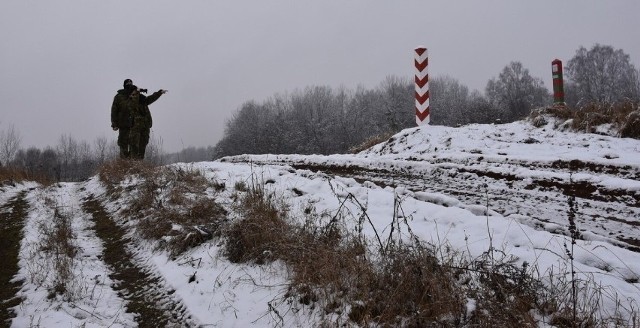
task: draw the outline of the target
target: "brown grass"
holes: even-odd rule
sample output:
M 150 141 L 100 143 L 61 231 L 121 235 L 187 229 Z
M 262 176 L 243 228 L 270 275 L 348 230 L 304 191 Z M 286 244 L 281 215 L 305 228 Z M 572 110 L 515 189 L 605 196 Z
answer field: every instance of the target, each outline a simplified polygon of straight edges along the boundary
M 30 173 L 24 170 L 12 167 L 6 167 L 0 166 L 0 186 L 7 185 L 13 186 L 17 183 L 28 181 L 33 181 L 41 184 L 44 186 L 48 186 L 55 182 L 49 177 L 44 174 L 40 173 Z
M 471 261 L 457 257 L 444 247 L 438 248 L 438 257 L 433 248 L 423 245 L 416 239 L 411 242 L 398 242 L 389 237 L 383 246 L 376 242 L 370 246 L 362 235 L 347 232 L 334 216 L 327 224 L 317 226 L 322 215 L 316 214 L 314 209 L 304 209 L 307 220 L 291 220 L 287 206 L 255 184 L 239 196 L 235 207 L 242 217 L 223 228 L 224 254 L 232 263 L 266 264 L 276 261 L 284 263 L 290 275 L 288 288 L 280 302 L 285 302 L 297 311 L 302 307 L 317 309 L 324 315 L 320 327 L 345 326 L 345 319 L 358 326 L 371 327 L 538 327 L 539 319 L 534 313 L 543 314 L 547 321 L 559 327 L 569 327 L 570 303 L 560 301 L 559 295 L 567 292 L 566 285 L 552 292 L 532 275 L 532 269 L 526 263 L 517 267 L 508 255 L 498 258 L 486 254 Z M 584 327 L 606 327 L 610 323 L 595 320 L 593 311 L 596 305 L 584 304 L 576 320 Z M 474 310 L 469 312 L 467 308 L 469 300 L 474 300 Z
M 150 176 L 155 171 L 155 167 L 148 163 L 143 161 L 127 160 L 118 159 L 104 163 L 99 169 L 98 172 L 99 179 L 104 183 L 111 186 L 116 185 L 123 181 L 127 176 L 134 175 L 140 175 L 144 177 Z
M 627 116 L 625 124 L 621 127 L 620 132 L 620 137 L 627 137 L 631 138 L 640 139 L 640 110 L 635 110 Z
M 464 306 L 461 290 L 455 283 L 455 274 L 439 264 L 436 258 L 428 248 L 415 245 L 389 245 L 382 254 L 369 254 L 367 245 L 362 236 L 346 233 L 332 220 L 323 227 L 311 230 L 308 226 L 292 224 L 286 215 L 287 209 L 280 210 L 275 199 L 265 194 L 264 189 L 256 188 L 248 191 L 239 201 L 239 209 L 244 218 L 231 224 L 225 235 L 226 241 L 224 254 L 234 263 L 244 262 L 261 264 L 279 260 L 286 264 L 291 274 L 291 282 L 285 297 L 300 305 L 321 307 L 325 313 L 345 314 L 352 322 L 362 325 L 421 327 L 428 325 L 449 324 L 463 316 Z
M 211 239 L 218 235 L 221 224 L 226 220 L 226 211 L 217 203 L 205 195 L 208 189 L 219 190 L 225 186 L 213 181 L 209 181 L 198 171 L 185 170 L 168 167 L 159 167 L 151 169 L 144 169 L 137 171 L 144 177 L 144 181 L 132 191 L 133 199 L 128 208 L 123 214 L 136 220 L 136 230 L 146 239 L 157 241 L 159 249 L 166 249 L 173 255 L 178 255 Z
M 225 232 L 226 243 L 224 255 L 233 263 L 253 262 L 259 265 L 280 257 L 283 251 L 282 244 L 294 233 L 291 226 L 287 224 L 283 213 L 270 201 L 266 201 L 266 196 L 263 189 L 253 189 L 242 197 L 237 209 L 243 214 L 244 218 L 230 225 Z
M 368 149 L 378 144 L 388 140 L 393 134 L 394 133 L 383 133 L 385 134 L 381 134 L 374 136 L 370 137 L 360 144 L 349 148 L 349 153 L 351 153 L 355 154 Z
M 563 122 L 571 120 L 570 128 L 574 131 L 592 133 L 596 132 L 597 127 L 606 124 L 610 124 L 619 131 L 622 137 L 640 138 L 640 117 L 639 104 L 632 102 L 624 102 L 613 104 L 605 104 L 591 103 L 578 108 L 572 108 L 565 106 L 556 106 L 536 109 L 531 112 L 530 119 L 534 125 L 540 127 L 546 124 L 545 114 L 559 119 Z
M 39 227 L 39 232 L 42 237 L 40 240 L 38 250 L 43 253 L 47 254 L 47 258 L 51 261 L 53 272 L 53 284 L 48 287 L 49 291 L 49 297 L 54 298 L 57 294 L 72 300 L 74 292 L 69 285 L 74 282 L 73 269 L 78 248 L 75 242 L 75 235 L 71 223 L 71 218 L 67 215 L 63 214 L 56 208 L 51 222 L 43 222 Z
M 208 180 L 198 172 L 171 168 L 161 168 L 146 172 L 144 182 L 130 189 L 133 199 L 123 214 L 130 216 L 138 232 L 174 255 L 178 255 L 213 238 L 223 240 L 222 254 L 232 262 L 264 265 L 277 261 L 284 264 L 290 276 L 286 292 L 280 297 L 295 310 L 305 307 L 318 310 L 323 316 L 322 326 L 335 326 L 346 321 L 358 326 L 398 327 L 537 327 L 538 319 L 534 313 L 543 314 L 547 321 L 559 327 L 567 327 L 571 304 L 558 301 L 567 288 L 551 291 L 532 275 L 532 270 L 526 264 L 517 267 L 507 255 L 499 259 L 486 255 L 470 261 L 451 253 L 446 247 L 435 248 L 423 244 L 416 238 L 400 243 L 391 231 L 388 238 L 378 238 L 372 242 L 362 234 L 362 219 L 354 231 L 346 230 L 347 215 L 316 213 L 312 204 L 304 209 L 304 218 L 291 218 L 287 204 L 265 190 L 264 183 L 236 183 L 233 190 L 234 208 L 239 218 L 230 223 L 223 208 L 203 194 L 222 189 L 224 185 Z M 577 319 L 586 327 L 604 327 L 592 316 L 594 307 L 586 304 Z M 395 217 L 392 225 L 399 230 L 403 222 Z M 469 300 L 474 300 L 473 311 L 468 311 Z
M 537 323 L 530 310 L 540 310 L 543 297 L 541 292 L 543 285 L 531 275 L 526 264 L 521 267 L 515 266 L 505 259 L 495 260 L 488 257 L 486 254 L 469 265 L 475 278 L 479 283 L 476 288 L 471 288 L 470 293 L 477 302 L 478 309 L 469 320 L 474 326 L 485 327 L 538 327 Z
M 172 208 L 164 209 L 161 213 L 157 213 L 139 219 L 137 225 L 137 229 L 144 238 L 160 241 L 160 248 L 166 249 L 173 255 L 179 255 L 215 237 L 219 237 L 221 225 L 225 222 L 226 211 L 212 200 L 206 199 L 201 199 L 183 204 L 183 208 Z
M 27 176 L 26 172 L 14 168 L 4 167 L 0 167 L 0 185 L 9 185 L 26 180 L 27 180 Z
M 429 249 L 415 245 L 399 244 L 387 249 L 384 256 L 378 261 L 369 264 L 372 271 L 370 276 L 365 276 L 363 287 L 356 285 L 354 299 L 359 300 L 358 304 L 352 304 L 353 308 L 349 314 L 349 318 L 353 321 L 362 324 L 370 324 L 381 323 L 386 326 L 422 327 L 426 326 L 459 324 L 464 314 L 464 301 L 462 290 L 455 282 L 455 276 L 453 271 L 439 264 L 437 259 Z

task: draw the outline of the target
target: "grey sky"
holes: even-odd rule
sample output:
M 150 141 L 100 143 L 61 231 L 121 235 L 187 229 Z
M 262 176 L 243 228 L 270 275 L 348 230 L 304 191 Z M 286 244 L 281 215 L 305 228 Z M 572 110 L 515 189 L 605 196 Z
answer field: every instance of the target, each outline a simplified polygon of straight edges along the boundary
M 550 63 L 555 57 L 567 62 L 580 46 L 590 47 L 596 43 L 609 45 L 627 52 L 635 66 L 640 67 L 640 0 L 548 0 L 526 1 L 504 0 L 414 1 L 367 0 L 301 0 L 167 1 L 67 1 L 3 0 L 0 4 L 0 131 L 13 124 L 23 138 L 23 147 L 54 145 L 63 133 L 91 143 L 98 136 L 117 137 L 110 127 L 109 111 L 113 97 L 125 78 L 132 78 L 137 85 L 153 91 L 163 88 L 170 91 L 151 106 L 154 122 L 153 134 L 162 137 L 165 151 L 177 151 L 183 147 L 214 145 L 223 134 L 224 123 L 241 104 L 252 99 L 262 101 L 274 94 L 314 85 L 376 87 L 388 74 L 413 78 L 413 49 L 421 44 L 429 48 L 430 76 L 450 75 L 471 88 L 483 90 L 487 80 L 495 76 L 511 61 L 519 61 L 550 88 Z

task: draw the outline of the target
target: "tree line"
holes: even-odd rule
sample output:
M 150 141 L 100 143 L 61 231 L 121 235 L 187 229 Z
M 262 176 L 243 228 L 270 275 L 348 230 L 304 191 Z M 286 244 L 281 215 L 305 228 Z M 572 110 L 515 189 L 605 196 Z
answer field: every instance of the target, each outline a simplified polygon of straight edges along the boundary
M 19 133 L 12 125 L 0 131 L 0 167 L 8 167 L 21 170 L 29 177 L 35 179 L 54 182 L 63 181 L 81 181 L 95 174 L 98 168 L 106 162 L 117 159 L 119 155 L 119 149 L 114 138 L 98 137 L 92 143 L 77 140 L 73 137 L 65 134 L 60 136 L 56 145 L 43 148 L 33 147 L 21 148 L 22 139 Z M 213 147 L 188 147 L 178 152 L 172 153 L 165 153 L 162 149 L 162 138 L 152 136 L 147 149 L 146 161 L 156 165 L 160 165 L 181 162 L 191 162 L 208 160 L 212 159 Z
M 214 158 L 239 154 L 278 153 L 321 154 L 342 153 L 377 136 L 388 136 L 406 128 L 415 126 L 414 101 L 414 81 L 407 78 L 389 76 L 374 89 L 359 87 L 354 90 L 324 86 L 309 87 L 289 93 L 275 95 L 263 102 L 249 101 L 242 105 L 226 123 L 223 137 L 214 148 Z M 525 118 L 533 108 L 550 105 L 554 99 L 541 78 L 533 77 L 521 62 L 515 61 L 505 66 L 498 76 L 489 80 L 483 92 L 470 89 L 452 76 L 438 76 L 429 81 L 431 121 L 434 125 L 456 126 L 475 123 L 511 122 Z M 565 66 L 565 101 L 569 107 L 578 107 L 593 103 L 613 104 L 624 101 L 640 102 L 640 74 L 624 51 L 609 46 L 597 44 L 590 49 L 580 47 Z

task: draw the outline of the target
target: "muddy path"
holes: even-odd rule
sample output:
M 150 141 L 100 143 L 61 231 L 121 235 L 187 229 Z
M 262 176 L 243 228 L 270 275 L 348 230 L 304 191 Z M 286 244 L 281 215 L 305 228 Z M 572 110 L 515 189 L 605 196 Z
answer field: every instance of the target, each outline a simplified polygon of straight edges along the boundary
M 18 263 L 19 259 L 20 243 L 22 239 L 24 223 L 28 212 L 28 203 L 25 198 L 27 191 L 23 191 L 0 207 L 0 258 L 3 262 L 0 266 L 0 327 L 9 327 L 11 324 L 11 320 L 15 315 L 11 309 L 20 304 L 22 300 L 16 296 L 22 284 L 22 281 L 11 281 L 19 270 Z
M 136 314 L 136 321 L 140 327 L 193 327 L 197 325 L 182 303 L 173 296 L 174 291 L 166 287 L 163 279 L 139 263 L 132 251 L 132 241 L 128 239 L 126 229 L 115 223 L 99 201 L 90 196 L 84 199 L 82 205 L 83 210 L 91 214 L 95 227 L 96 234 L 104 243 L 103 260 L 111 269 L 110 278 L 117 283 L 113 287 L 123 299 L 127 300 L 127 311 Z

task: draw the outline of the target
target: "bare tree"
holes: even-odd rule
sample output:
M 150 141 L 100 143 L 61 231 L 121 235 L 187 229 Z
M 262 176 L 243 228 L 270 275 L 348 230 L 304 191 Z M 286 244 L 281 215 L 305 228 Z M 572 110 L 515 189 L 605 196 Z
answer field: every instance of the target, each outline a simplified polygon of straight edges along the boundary
M 71 181 L 75 179 L 74 169 L 77 164 L 78 154 L 78 150 L 79 146 L 77 141 L 71 136 L 66 134 L 60 136 L 56 149 L 58 156 L 60 167 L 60 176 L 62 181 Z
M 506 66 L 502 71 L 497 79 L 494 78 L 489 81 L 486 87 L 485 92 L 488 99 L 494 106 L 503 110 L 505 115 L 505 120 L 511 121 L 520 119 L 528 115 L 531 109 L 540 106 L 550 103 L 550 95 L 541 79 L 532 77 L 529 73 L 529 70 L 523 67 L 522 63 L 515 61 Z
M 79 148 L 78 143 L 72 136 L 65 134 L 60 136 L 57 147 L 57 151 L 60 159 L 63 163 L 71 163 L 78 158 L 78 149 Z
M 481 92 L 474 90 L 469 96 L 466 114 L 467 123 L 478 123 L 483 124 L 494 123 L 499 117 L 499 113 L 497 109 L 483 96 Z
M 18 131 L 16 131 L 14 125 L 12 125 L 5 131 L 0 131 L 0 163 L 9 163 L 13 160 L 16 153 L 20 148 L 21 141 L 22 139 Z
M 638 72 L 630 61 L 630 57 L 623 50 L 603 45 L 597 44 L 589 50 L 581 46 L 573 57 L 568 63 L 566 69 L 567 78 L 572 84 L 572 88 L 580 102 L 614 103 L 619 101 L 632 100 L 638 101 L 640 97 L 640 88 L 638 80 Z
M 109 160 L 119 158 L 120 150 L 119 146 L 117 144 L 117 139 L 113 139 L 108 143 L 106 155 L 107 153 L 107 155 L 106 159 Z
M 149 162 L 155 165 L 160 165 L 164 164 L 163 161 L 163 141 L 162 137 L 158 137 L 153 133 L 151 133 L 150 139 L 146 149 L 145 157 L 145 161 Z
M 58 156 L 54 149 L 47 147 L 41 154 L 39 167 L 40 173 L 57 181 L 61 181 L 60 170 L 60 166 L 58 160 Z
M 411 110 L 414 106 L 414 84 L 409 80 L 405 78 L 401 78 L 394 76 L 387 76 L 384 81 L 380 84 L 380 89 L 383 99 L 382 99 L 389 132 L 398 132 L 403 129 L 415 126 L 415 112 Z
M 108 139 L 104 136 L 100 136 L 102 137 L 97 137 L 94 141 L 94 148 L 95 152 L 94 156 L 95 156 L 97 162 L 100 164 L 104 163 L 106 161 L 108 154 Z
M 93 160 L 91 145 L 86 141 L 80 141 L 78 144 L 77 156 L 76 161 L 80 162 Z
M 410 80 L 393 77 L 389 77 L 374 90 L 366 90 L 360 87 L 354 92 L 342 87 L 335 89 L 325 86 L 313 86 L 284 95 L 277 95 L 262 103 L 250 101 L 242 105 L 226 123 L 224 136 L 211 151 L 213 158 L 241 154 L 275 153 L 324 154 L 346 152 L 350 148 L 373 136 L 396 132 L 415 125 L 414 102 L 414 87 Z
M 433 124 L 438 124 L 452 126 L 468 123 L 466 113 L 469 101 L 469 91 L 468 87 L 460 83 L 456 78 L 446 76 L 436 77 L 430 81 L 430 107 L 433 115 L 431 115 Z

